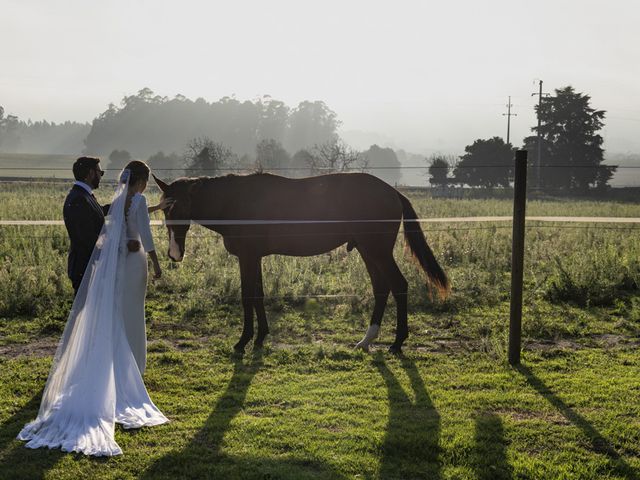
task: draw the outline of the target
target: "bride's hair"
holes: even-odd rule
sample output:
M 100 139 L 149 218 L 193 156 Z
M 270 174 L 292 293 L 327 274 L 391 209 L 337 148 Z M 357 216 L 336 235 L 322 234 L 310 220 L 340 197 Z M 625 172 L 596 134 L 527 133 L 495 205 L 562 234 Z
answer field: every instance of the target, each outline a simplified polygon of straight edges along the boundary
M 150 173 L 150 169 L 147 164 L 142 161 L 138 160 L 133 160 L 126 165 L 125 170 L 130 170 L 129 185 L 133 185 L 141 181 L 148 181 Z

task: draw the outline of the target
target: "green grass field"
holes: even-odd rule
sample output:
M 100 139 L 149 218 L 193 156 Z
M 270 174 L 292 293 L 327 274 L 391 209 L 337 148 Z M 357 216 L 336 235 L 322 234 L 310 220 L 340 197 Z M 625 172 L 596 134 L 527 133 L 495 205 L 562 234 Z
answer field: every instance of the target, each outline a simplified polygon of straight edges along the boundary
M 313 258 L 269 257 L 264 262 L 266 303 L 271 330 L 265 350 L 239 359 L 230 354 L 241 329 L 239 274 L 235 258 L 227 255 L 218 236 L 199 227 L 190 230 L 185 263 L 171 266 L 166 256 L 166 232 L 159 226 L 154 232 L 164 271 L 162 280 L 149 284 L 147 314 L 150 358 L 145 380 L 153 400 L 172 421 L 168 425 L 131 432 L 117 428 L 116 439 L 125 451 L 122 457 L 98 460 L 53 451 L 29 450 L 14 438 L 25 422 L 35 417 L 54 348 L 66 320 L 72 293 L 65 271 L 68 242 L 63 226 L 0 227 L 0 478 L 227 478 L 292 479 L 309 478 L 634 479 L 640 475 L 640 231 L 613 225 L 530 224 L 526 236 L 523 367 L 516 370 L 505 363 L 509 309 L 510 229 L 506 224 L 425 224 L 428 241 L 452 280 L 453 293 L 445 303 L 430 301 L 417 268 L 403 254 L 403 241 L 399 238 L 396 257 L 409 282 L 410 335 L 400 359 L 385 353 L 395 330 L 395 305 L 390 301 L 378 344 L 367 354 L 351 349 L 366 330 L 373 303 L 366 271 L 356 252 L 343 249 Z M 67 185 L 4 185 L 0 193 L 0 219 L 59 219 Z M 510 215 L 512 206 L 508 200 L 433 200 L 416 195 L 411 198 L 420 216 Z M 530 201 L 528 215 L 640 216 L 640 204 L 566 201 Z M 102 202 L 109 198 L 109 188 L 98 190 Z M 333 298 L 317 298 L 313 295 L 339 295 Z M 158 192 L 149 190 L 150 204 Z

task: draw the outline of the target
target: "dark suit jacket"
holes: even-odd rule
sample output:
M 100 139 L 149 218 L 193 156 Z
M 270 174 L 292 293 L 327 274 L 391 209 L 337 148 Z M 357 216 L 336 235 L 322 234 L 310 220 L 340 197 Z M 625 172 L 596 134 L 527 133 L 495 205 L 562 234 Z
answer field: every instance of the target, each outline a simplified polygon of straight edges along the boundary
M 64 222 L 70 238 L 70 249 L 68 259 L 68 275 L 72 282 L 74 289 L 78 288 L 91 256 L 101 230 L 104 224 L 104 218 L 108 211 L 110 205 L 100 206 L 96 199 L 80 186 L 74 185 L 65 200 L 63 211 Z

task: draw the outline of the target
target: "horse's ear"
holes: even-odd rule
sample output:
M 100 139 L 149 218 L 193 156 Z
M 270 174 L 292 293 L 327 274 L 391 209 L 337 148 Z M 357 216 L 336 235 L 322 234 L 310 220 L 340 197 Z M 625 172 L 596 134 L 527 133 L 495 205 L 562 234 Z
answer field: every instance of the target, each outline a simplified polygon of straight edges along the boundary
M 163 193 L 168 189 L 168 185 L 163 181 L 157 177 L 153 174 L 152 175 L 156 183 L 160 189 Z

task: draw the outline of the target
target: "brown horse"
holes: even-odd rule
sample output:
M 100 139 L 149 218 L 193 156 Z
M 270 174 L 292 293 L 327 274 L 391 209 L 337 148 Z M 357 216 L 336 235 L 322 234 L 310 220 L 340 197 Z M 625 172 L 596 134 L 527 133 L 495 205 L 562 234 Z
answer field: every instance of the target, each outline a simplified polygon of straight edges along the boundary
M 391 186 L 372 175 L 361 173 L 332 174 L 300 179 L 292 179 L 269 174 L 257 173 L 248 175 L 230 175 L 219 177 L 180 178 L 168 184 L 153 176 L 165 197 L 174 198 L 174 204 L 165 211 L 170 242 L 169 257 L 176 262 L 182 261 L 185 251 L 185 239 L 191 222 L 199 224 L 222 235 L 226 251 L 238 257 L 240 266 L 244 327 L 239 341 L 233 348 L 241 353 L 254 334 L 253 313 L 255 308 L 258 328 L 254 348 L 260 348 L 269 330 L 263 300 L 261 257 L 273 254 L 300 256 L 310 256 L 326 253 L 346 243 L 348 250 L 357 249 L 364 261 L 371 279 L 375 300 L 370 326 L 365 336 L 356 346 L 368 350 L 369 343 L 377 336 L 390 291 L 396 300 L 397 316 L 396 338 L 389 350 L 398 354 L 408 334 L 407 317 L 407 282 L 394 260 L 393 251 L 400 224 L 404 218 L 404 232 L 409 248 L 427 275 L 430 285 L 436 288 L 442 298 L 449 292 L 449 282 L 426 242 L 415 211 L 407 198 Z

